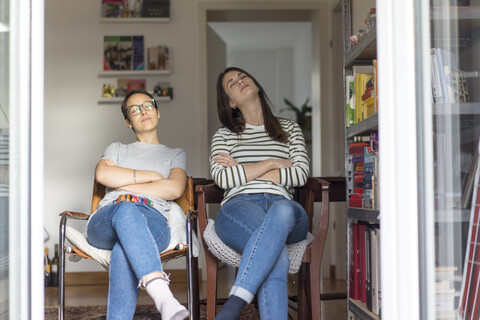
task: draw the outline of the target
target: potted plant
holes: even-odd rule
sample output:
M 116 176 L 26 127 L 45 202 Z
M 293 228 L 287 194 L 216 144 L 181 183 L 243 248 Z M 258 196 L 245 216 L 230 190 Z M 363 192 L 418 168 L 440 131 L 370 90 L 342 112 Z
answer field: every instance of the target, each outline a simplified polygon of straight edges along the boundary
M 307 98 L 305 102 L 299 107 L 296 106 L 290 101 L 286 98 L 284 98 L 284 102 L 288 107 L 281 110 L 279 111 L 282 112 L 288 110 L 295 112 L 296 116 L 296 120 L 298 124 L 304 132 L 307 131 L 311 131 L 311 114 L 312 108 L 309 104 L 308 106 L 309 98 Z

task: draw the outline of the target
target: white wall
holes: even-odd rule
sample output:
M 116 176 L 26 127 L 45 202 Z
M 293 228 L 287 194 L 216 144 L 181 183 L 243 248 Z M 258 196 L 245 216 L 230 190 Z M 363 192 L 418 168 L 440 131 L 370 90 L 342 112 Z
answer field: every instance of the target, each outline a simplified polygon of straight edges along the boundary
M 188 174 L 197 177 L 207 177 L 208 173 L 204 171 L 206 160 L 207 141 L 205 124 L 199 121 L 201 112 L 198 101 L 198 35 L 190 30 L 198 30 L 196 4 L 189 1 L 171 1 L 171 23 L 99 23 L 100 1 L 73 1 L 52 0 L 46 1 L 45 124 L 45 225 L 52 238 L 46 244 L 53 253 L 53 244 L 58 242 L 58 214 L 65 210 L 89 212 L 95 165 L 109 143 L 119 141 L 127 143 L 136 140 L 133 132 L 126 128 L 118 105 L 100 105 L 96 103 L 101 93 L 102 80 L 96 76 L 102 69 L 103 35 L 141 34 L 145 36 L 146 45 L 165 44 L 172 48 L 172 75 L 159 77 L 158 80 L 169 80 L 174 89 L 174 101 L 159 104 L 161 115 L 159 130 L 160 141 L 166 145 L 184 148 L 188 156 Z M 67 264 L 67 271 L 101 269 L 94 263 Z
M 212 138 L 215 133 L 221 126 L 220 120 L 218 119 L 217 106 L 216 84 L 218 76 L 224 70 L 227 65 L 227 47 L 225 43 L 210 26 L 207 29 L 207 51 L 208 49 L 207 60 L 208 68 L 207 73 L 208 73 L 207 77 L 209 85 L 208 90 L 207 103 L 208 121 L 207 125 L 208 129 L 208 136 L 209 146 Z
M 311 104 L 312 78 L 312 36 L 311 24 L 309 23 L 299 35 L 293 47 L 293 71 L 294 87 L 293 100 L 291 100 L 295 105 L 300 106 L 305 102 L 306 98 L 309 98 Z
M 376 8 L 376 0 L 352 0 L 352 34 L 356 34 L 359 29 L 366 26 L 364 22 L 366 19 L 369 12 L 371 8 Z

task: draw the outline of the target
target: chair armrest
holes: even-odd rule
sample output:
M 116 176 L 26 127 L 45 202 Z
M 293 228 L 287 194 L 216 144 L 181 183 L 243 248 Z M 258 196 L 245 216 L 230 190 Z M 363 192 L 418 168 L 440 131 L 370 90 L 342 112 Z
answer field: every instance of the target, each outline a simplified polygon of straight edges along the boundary
M 65 211 L 59 214 L 59 216 L 60 216 L 80 220 L 87 220 L 89 219 L 89 215 L 83 213 L 70 211 Z
M 298 189 L 303 190 L 313 191 L 314 192 L 324 190 L 328 191 L 330 186 L 330 182 L 321 178 L 322 177 L 309 177 L 305 185 L 298 188 Z
M 203 241 L 203 234 L 207 225 L 208 221 L 207 211 L 206 204 L 221 203 L 223 198 L 224 190 L 219 187 L 214 183 L 209 183 L 211 184 L 197 185 L 195 186 L 195 190 L 197 197 L 198 204 L 197 208 L 198 214 L 198 221 L 200 229 L 201 237 Z
M 195 191 L 201 194 L 205 194 L 205 203 L 219 203 L 221 202 L 223 198 L 224 190 L 214 183 L 209 183 L 211 184 L 197 185 L 195 187 Z

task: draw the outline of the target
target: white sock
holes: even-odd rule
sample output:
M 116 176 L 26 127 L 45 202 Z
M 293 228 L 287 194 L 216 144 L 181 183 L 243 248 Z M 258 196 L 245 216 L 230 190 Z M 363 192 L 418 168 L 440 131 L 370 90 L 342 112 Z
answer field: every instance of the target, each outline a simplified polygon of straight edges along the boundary
M 146 291 L 154 301 L 157 309 L 161 314 L 163 320 L 182 320 L 189 316 L 188 310 L 182 305 L 175 298 L 170 290 L 166 279 L 156 278 L 148 283 L 146 286 Z

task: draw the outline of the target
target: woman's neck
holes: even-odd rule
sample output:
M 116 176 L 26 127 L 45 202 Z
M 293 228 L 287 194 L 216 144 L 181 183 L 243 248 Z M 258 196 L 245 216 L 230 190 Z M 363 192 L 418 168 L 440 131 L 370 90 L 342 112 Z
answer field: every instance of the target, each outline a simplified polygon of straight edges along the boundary
M 259 100 L 254 101 L 254 102 L 241 107 L 241 111 L 245 122 L 251 125 L 257 126 L 264 125 L 263 113 L 262 111 L 261 104 Z
M 136 141 L 150 144 L 160 144 L 160 142 L 156 133 L 155 131 L 155 134 L 137 134 L 137 137 Z

